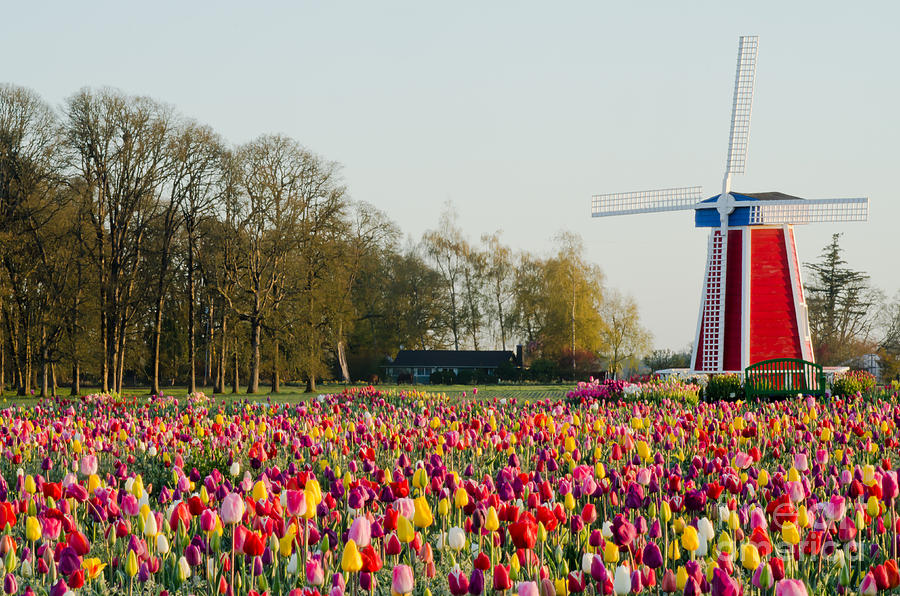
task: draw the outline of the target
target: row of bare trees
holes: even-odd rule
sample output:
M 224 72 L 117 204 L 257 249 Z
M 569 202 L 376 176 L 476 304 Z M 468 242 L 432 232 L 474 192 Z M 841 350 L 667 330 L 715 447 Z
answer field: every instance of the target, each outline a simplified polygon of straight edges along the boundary
M 567 346 L 597 351 L 604 347 L 600 271 L 583 260 L 580 245 L 569 236 L 555 256 L 546 259 L 512 252 L 495 233 L 473 245 L 463 236 L 450 209 L 421 241 L 401 246 L 399 229 L 375 207 L 350 200 L 337 166 L 284 136 L 262 136 L 239 147 L 230 146 L 213 130 L 156 101 L 111 90 L 80 90 L 55 110 L 29 89 L 4 84 L 0 90 L 0 388 L 11 384 L 20 394 L 53 392 L 65 382 L 78 394 L 82 380 L 105 391 L 121 391 L 125 385 L 146 383 L 155 394 L 174 382 L 238 391 L 243 378 L 248 392 L 259 392 L 261 378 L 268 377 L 275 392 L 284 379 L 304 381 L 310 389 L 323 377 L 366 378 L 377 373 L 381 361 L 401 348 L 504 348 L 522 339 L 557 353 Z M 558 292 L 557 283 L 574 292 Z

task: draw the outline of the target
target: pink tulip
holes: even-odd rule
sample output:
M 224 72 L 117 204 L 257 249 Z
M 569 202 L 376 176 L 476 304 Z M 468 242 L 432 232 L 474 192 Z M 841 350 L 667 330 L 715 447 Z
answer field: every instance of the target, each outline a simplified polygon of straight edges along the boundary
M 413 571 L 408 565 L 396 565 L 392 571 L 392 591 L 397 594 L 407 594 L 412 592 L 414 585 Z
M 776 596 L 809 596 L 805 585 L 801 580 L 793 579 L 781 579 L 776 585 Z
M 837 495 L 831 497 L 831 499 L 825 506 L 824 513 L 826 518 L 833 521 L 840 521 L 845 516 L 846 508 L 845 498 Z
M 96 455 L 84 455 L 80 462 L 80 473 L 85 476 L 89 476 L 97 473 L 98 467 L 98 459 Z
M 869 571 L 863 579 L 859 587 L 859 594 L 862 596 L 876 596 L 878 592 L 878 588 L 877 583 L 873 574 Z
M 321 561 L 317 556 L 306 563 L 306 576 L 308 584 L 315 586 L 321 586 L 324 582 L 324 572 L 322 566 Z
M 206 532 L 210 532 L 214 530 L 216 526 L 216 515 L 215 511 L 208 509 L 204 509 L 200 516 L 200 521 L 201 529 Z
M 371 523 L 367 518 L 360 516 L 354 520 L 349 530 L 349 539 L 354 540 L 358 547 L 363 548 L 369 545 L 371 540 Z
M 739 469 L 746 469 L 752 464 L 753 460 L 752 456 L 742 452 L 738 452 L 735 457 L 735 466 Z
M 244 502 L 241 496 L 236 493 L 229 493 L 222 501 L 219 512 L 222 521 L 227 524 L 238 524 L 242 520 L 245 508 Z
M 517 596 L 540 596 L 539 588 L 536 583 L 532 581 L 522 582 L 518 584 L 517 591 Z
M 125 515 L 134 517 L 138 515 L 139 511 L 139 506 L 138 502 L 136 498 L 133 494 L 127 493 L 122 499 L 122 505 L 121 503 L 122 510 Z
M 285 493 L 285 508 L 289 516 L 293 517 L 305 515 L 307 509 L 307 505 L 304 491 L 294 490 L 287 490 Z

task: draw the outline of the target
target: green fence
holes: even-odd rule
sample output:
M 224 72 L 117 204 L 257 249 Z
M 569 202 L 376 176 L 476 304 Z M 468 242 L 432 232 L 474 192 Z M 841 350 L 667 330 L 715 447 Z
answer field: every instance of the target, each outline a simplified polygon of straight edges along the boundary
M 826 379 L 822 366 L 815 363 L 798 359 L 782 358 L 762 361 L 751 365 L 745 369 L 745 396 L 749 398 L 756 396 L 792 396 L 799 393 L 809 395 L 824 395 L 826 390 Z

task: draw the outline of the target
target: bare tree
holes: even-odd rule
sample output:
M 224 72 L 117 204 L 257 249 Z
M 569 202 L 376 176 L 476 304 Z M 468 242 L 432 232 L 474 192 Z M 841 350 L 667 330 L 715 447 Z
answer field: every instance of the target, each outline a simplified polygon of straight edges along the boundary
M 119 92 L 107 89 L 96 92 L 84 89 L 67 100 L 65 131 L 71 153 L 70 163 L 73 173 L 83 178 L 86 194 L 83 198 L 94 237 L 91 247 L 91 256 L 97 271 L 100 307 L 100 334 L 104 353 L 101 372 L 103 390 L 121 391 L 124 372 L 127 330 L 139 303 L 134 299 L 139 269 L 144 256 L 147 230 L 156 213 L 159 201 L 158 190 L 164 180 L 171 115 L 167 108 L 147 98 L 129 97 Z
M 465 241 L 457 224 L 457 216 L 452 204 L 448 202 L 440 217 L 438 229 L 429 231 L 424 234 L 423 241 L 426 253 L 434 263 L 442 278 L 447 291 L 448 303 L 446 307 L 447 316 L 452 334 L 454 349 L 459 351 L 461 331 L 459 302 L 459 287 L 465 266 L 463 249 Z
M 499 335 L 501 349 L 506 350 L 507 335 L 509 331 L 509 305 L 514 297 L 514 281 L 512 255 L 511 250 L 500 241 L 500 231 L 493 234 L 486 234 L 482 236 L 483 253 L 486 263 L 484 277 L 487 286 L 486 290 L 490 297 L 490 306 L 492 313 L 496 318 L 495 332 Z

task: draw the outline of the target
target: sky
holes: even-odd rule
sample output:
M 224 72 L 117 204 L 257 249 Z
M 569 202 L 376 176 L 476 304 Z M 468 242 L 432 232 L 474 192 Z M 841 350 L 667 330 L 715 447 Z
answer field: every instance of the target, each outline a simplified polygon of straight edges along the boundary
M 870 273 L 873 284 L 891 295 L 900 289 L 898 228 L 900 205 L 895 177 L 900 156 L 898 2 L 670 2 L 428 2 L 416 1 L 376 2 L 161 2 L 19 2 L 3 8 L 0 80 L 32 88 L 57 108 L 79 88 L 109 86 L 169 103 L 181 113 L 213 126 L 229 143 L 240 144 L 268 132 L 286 134 L 327 159 L 339 162 L 352 198 L 378 206 L 414 240 L 436 225 L 445 202 L 451 201 L 470 240 L 497 230 L 511 247 L 549 255 L 556 232 L 567 229 L 583 236 L 587 257 L 604 270 L 603 284 L 633 295 L 658 348 L 682 349 L 694 340 L 708 233 L 693 227 L 693 213 L 681 212 L 591 219 L 590 197 L 597 193 L 702 185 L 708 197 L 719 193 L 725 162 L 738 36 L 760 35 L 759 60 L 746 174 L 735 177 L 733 190 L 747 192 L 776 190 L 807 198 L 870 197 L 869 223 L 800 225 L 796 234 L 801 261 L 814 260 L 837 231 L 850 266 Z

